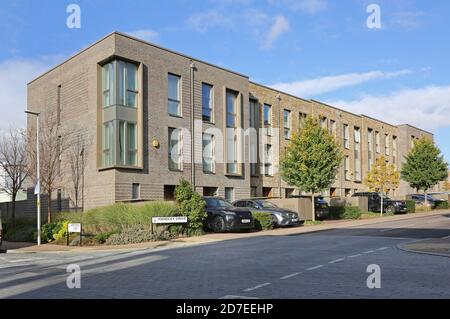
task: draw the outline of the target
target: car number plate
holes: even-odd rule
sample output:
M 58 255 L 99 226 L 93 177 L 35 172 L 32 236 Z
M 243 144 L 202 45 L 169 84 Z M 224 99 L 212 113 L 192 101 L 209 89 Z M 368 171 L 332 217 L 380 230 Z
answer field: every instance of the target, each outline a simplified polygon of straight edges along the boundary
M 241 222 L 243 223 L 247 223 L 245 224 L 250 223 L 251 223 L 251 220 L 249 219 L 242 219 Z
M 297 222 L 300 220 L 298 218 L 294 218 L 293 217 L 292 222 Z

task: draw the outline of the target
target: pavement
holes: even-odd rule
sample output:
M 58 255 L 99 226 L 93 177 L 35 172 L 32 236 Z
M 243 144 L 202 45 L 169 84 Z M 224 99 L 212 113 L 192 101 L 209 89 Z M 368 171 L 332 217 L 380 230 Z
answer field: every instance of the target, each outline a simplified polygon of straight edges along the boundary
M 450 212 L 440 212 L 390 217 L 369 222 L 360 221 L 305 227 L 253 234 L 225 234 L 205 236 L 210 242 L 180 243 L 180 247 L 169 246 L 149 249 L 145 248 L 99 250 L 45 251 L 0 254 L 0 298 L 24 299 L 31 298 L 69 299 L 78 298 L 173 298 L 182 300 L 195 298 L 226 299 L 274 298 L 278 299 L 305 298 L 361 298 L 365 299 L 388 298 L 416 299 L 421 298 L 450 299 L 450 258 L 438 255 L 420 254 L 405 251 L 404 246 L 425 240 L 432 241 L 450 236 Z M 67 284 L 71 279 L 73 267 L 80 268 L 80 288 L 71 289 Z M 367 284 L 376 273 L 381 288 L 372 288 Z

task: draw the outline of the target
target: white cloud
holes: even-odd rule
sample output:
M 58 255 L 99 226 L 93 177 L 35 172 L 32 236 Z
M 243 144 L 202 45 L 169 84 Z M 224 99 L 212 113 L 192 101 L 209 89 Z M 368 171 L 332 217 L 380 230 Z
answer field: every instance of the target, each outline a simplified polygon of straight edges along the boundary
M 155 31 L 148 29 L 142 29 L 138 30 L 129 32 L 125 32 L 131 36 L 141 39 L 148 42 L 157 42 L 159 39 L 159 33 Z
M 392 93 L 388 95 L 378 96 L 368 95 L 356 100 L 349 101 L 341 100 L 326 102 L 355 113 L 368 115 L 377 118 L 381 116 L 389 122 L 395 124 L 403 124 L 407 123 L 427 130 L 434 131 L 439 128 L 450 127 L 450 85 L 446 86 L 430 86 L 418 89 L 406 89 Z
M 328 4 L 327 0 L 269 0 L 270 3 L 275 4 L 279 4 L 285 6 L 287 6 L 290 10 L 303 13 L 311 14 L 315 14 L 322 11 L 326 10 L 328 8 Z
M 0 131 L 4 130 L 8 130 L 11 125 L 25 125 L 25 116 L 24 112 L 27 108 L 27 100 L 26 95 L 27 87 L 27 83 L 46 71 L 62 57 L 48 57 L 40 59 L 14 59 L 6 60 L 0 63 Z
M 358 85 L 369 81 L 381 79 L 388 79 L 411 73 L 411 70 L 403 70 L 392 72 L 386 72 L 377 70 L 363 73 L 351 73 L 317 78 L 308 80 L 291 82 L 289 83 L 277 83 L 270 86 L 276 89 L 301 97 L 309 97 L 337 90 L 346 87 Z
M 229 16 L 222 13 L 217 10 L 210 10 L 205 12 L 201 12 L 191 15 L 186 21 L 189 27 L 197 31 L 201 32 L 205 32 L 211 27 L 218 27 L 216 26 L 225 27 L 229 27 L 233 25 L 233 19 Z
M 266 35 L 263 43 L 262 46 L 264 49 L 268 49 L 272 48 L 275 41 L 282 35 L 290 30 L 290 28 L 289 21 L 283 16 L 279 15 L 274 18 L 273 23 L 270 29 Z

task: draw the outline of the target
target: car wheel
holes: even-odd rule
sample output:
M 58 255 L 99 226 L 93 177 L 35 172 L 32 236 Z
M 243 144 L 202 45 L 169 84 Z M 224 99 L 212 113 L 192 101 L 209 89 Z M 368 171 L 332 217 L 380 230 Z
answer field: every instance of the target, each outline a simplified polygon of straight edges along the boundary
M 278 227 L 278 221 L 275 215 L 272 215 L 271 219 L 272 227 L 274 228 Z
M 226 231 L 225 230 L 225 222 L 223 218 L 219 216 L 217 216 L 213 219 L 212 226 L 212 230 L 217 233 Z
M 386 209 L 386 213 L 390 214 L 394 214 L 395 212 L 395 208 L 392 206 L 388 206 Z

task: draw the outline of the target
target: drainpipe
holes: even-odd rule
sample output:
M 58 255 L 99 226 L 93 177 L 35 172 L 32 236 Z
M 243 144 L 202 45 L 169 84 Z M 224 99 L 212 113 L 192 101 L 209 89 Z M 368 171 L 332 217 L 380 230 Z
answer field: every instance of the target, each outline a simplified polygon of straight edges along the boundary
M 281 96 L 279 93 L 276 98 L 277 98 L 278 104 L 278 124 L 279 128 L 278 139 L 278 153 L 279 151 L 278 158 L 278 165 L 279 185 L 279 197 L 282 198 L 283 198 L 282 191 L 282 181 L 280 169 L 280 165 L 281 145 L 281 135 L 283 134 L 284 137 L 284 130 L 281 129 Z
M 195 117 L 194 114 L 195 107 L 194 102 L 194 76 L 196 69 L 196 67 L 193 61 L 191 61 L 190 68 L 190 82 L 191 94 L 190 99 L 191 119 L 190 117 L 191 123 L 191 177 L 191 183 L 194 190 L 195 191 L 196 190 L 195 171 L 195 144 L 194 140 L 195 138 L 194 133 L 195 135 L 194 120 Z

